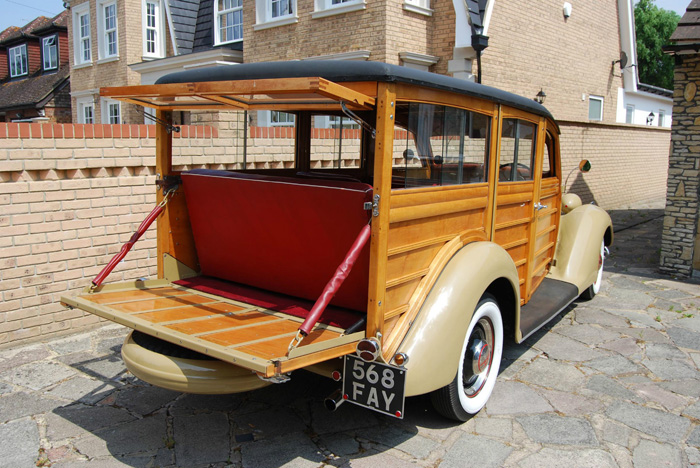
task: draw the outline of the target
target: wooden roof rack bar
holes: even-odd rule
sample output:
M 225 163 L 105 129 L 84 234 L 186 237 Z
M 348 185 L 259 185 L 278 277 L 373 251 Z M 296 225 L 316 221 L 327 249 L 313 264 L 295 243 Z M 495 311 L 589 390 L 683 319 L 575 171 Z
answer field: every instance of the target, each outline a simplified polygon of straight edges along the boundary
M 256 109 L 316 109 L 339 108 L 339 102 L 345 102 L 348 107 L 355 110 L 369 110 L 377 103 L 375 98 L 320 77 L 279 79 L 264 79 L 233 81 L 177 83 L 101 88 L 99 95 L 135 104 L 163 110 L 212 109 L 232 108 L 245 110 Z

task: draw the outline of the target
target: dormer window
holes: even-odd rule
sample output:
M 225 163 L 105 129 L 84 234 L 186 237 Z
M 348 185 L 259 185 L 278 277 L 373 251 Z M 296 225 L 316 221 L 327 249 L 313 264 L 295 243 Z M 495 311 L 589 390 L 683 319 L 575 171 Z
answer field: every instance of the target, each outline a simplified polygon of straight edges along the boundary
M 98 46 L 100 59 L 108 59 L 118 57 L 118 38 L 117 7 L 116 2 L 102 2 L 98 4 Z
M 216 0 L 215 5 L 215 18 L 216 22 L 215 33 L 215 45 L 241 41 L 243 37 L 242 4 L 242 0 Z
M 143 27 L 143 40 L 144 48 L 143 53 L 144 57 L 155 58 L 161 58 L 165 56 L 165 37 L 163 33 L 164 28 L 161 4 L 161 0 L 144 0 L 142 9 Z
M 9 57 L 10 77 L 16 77 L 28 74 L 27 55 L 27 51 L 26 44 L 22 44 L 22 45 L 15 47 L 9 49 Z
M 58 59 L 57 40 L 57 36 L 53 35 L 42 39 L 42 45 L 43 67 L 44 70 L 52 70 L 58 68 Z

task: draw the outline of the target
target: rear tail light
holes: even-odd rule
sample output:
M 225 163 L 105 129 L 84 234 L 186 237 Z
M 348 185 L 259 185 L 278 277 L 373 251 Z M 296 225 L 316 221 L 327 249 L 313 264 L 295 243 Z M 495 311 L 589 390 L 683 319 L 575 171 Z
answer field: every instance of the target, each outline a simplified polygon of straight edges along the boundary
M 380 349 L 379 342 L 374 338 L 364 338 L 358 342 L 356 349 L 356 353 L 358 357 L 367 362 L 375 361 L 378 358 Z

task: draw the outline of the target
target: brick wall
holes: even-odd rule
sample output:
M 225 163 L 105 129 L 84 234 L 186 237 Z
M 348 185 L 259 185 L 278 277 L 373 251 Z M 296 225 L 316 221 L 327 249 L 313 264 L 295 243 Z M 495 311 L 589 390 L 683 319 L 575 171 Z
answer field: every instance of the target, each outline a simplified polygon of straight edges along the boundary
M 59 303 L 60 295 L 84 288 L 128 238 L 154 205 L 155 126 L 141 125 L 2 124 L 0 128 L 0 294 L 0 346 L 17 343 L 33 338 L 88 326 L 98 321 L 97 317 L 75 310 L 64 309 Z M 222 169 L 235 168 L 238 155 L 229 152 L 231 139 L 219 138 L 215 129 L 201 126 L 185 126 L 174 140 L 174 163 L 180 168 L 202 167 Z M 154 230 L 148 232 L 108 279 L 116 281 L 156 275 L 155 234 Z
M 669 162 L 667 196 L 661 249 L 660 268 L 663 272 L 686 277 L 691 276 L 694 270 L 700 270 L 700 242 L 698 238 L 698 200 L 700 188 L 700 142 L 697 135 L 700 130 L 700 108 L 698 104 L 700 79 L 700 57 L 696 54 L 677 55 L 674 79 L 674 100 L 672 134 L 672 150 Z

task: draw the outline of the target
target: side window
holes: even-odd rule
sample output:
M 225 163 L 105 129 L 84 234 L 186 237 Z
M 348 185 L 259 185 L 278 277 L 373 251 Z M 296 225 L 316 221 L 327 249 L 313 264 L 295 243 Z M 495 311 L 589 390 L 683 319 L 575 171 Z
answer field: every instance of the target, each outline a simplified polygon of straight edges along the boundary
M 361 158 L 362 128 L 353 120 L 345 116 L 316 114 L 312 116 L 311 127 L 310 170 L 329 168 L 341 169 L 350 168 L 359 168 L 361 164 Z
M 405 103 L 397 105 L 394 141 L 393 187 L 398 188 L 465 184 L 487 182 L 488 165 L 490 117 L 460 109 L 429 104 L 413 103 Z
M 556 151 L 556 144 L 554 139 L 551 133 L 547 130 L 546 135 L 543 160 L 542 177 L 544 178 L 555 177 L 556 175 L 554 164 Z
M 517 181 L 532 180 L 533 176 L 532 169 L 534 165 L 535 146 L 536 124 L 522 120 L 510 118 L 505 118 L 503 122 L 501 137 L 501 145 L 499 175 L 499 181 Z

